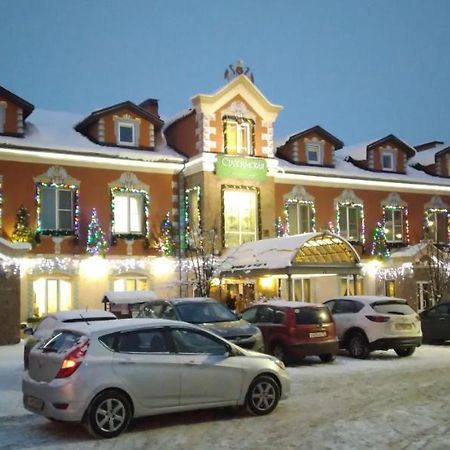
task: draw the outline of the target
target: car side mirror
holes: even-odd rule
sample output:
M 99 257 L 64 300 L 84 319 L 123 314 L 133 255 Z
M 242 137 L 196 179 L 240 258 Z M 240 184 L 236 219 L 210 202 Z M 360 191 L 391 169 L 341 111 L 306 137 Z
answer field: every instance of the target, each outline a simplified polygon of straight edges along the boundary
M 32 327 L 27 327 L 23 329 L 23 333 L 29 336 L 33 335 L 34 333 L 34 331 Z

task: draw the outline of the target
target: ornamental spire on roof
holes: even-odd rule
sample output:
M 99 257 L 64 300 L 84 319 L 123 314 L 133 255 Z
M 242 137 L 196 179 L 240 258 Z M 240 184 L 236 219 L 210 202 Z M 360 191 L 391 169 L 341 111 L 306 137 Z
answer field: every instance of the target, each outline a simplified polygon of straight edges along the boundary
M 224 77 L 228 82 L 237 77 L 241 75 L 246 75 L 254 84 L 254 78 L 253 74 L 248 66 L 245 65 L 243 60 L 239 60 L 234 64 L 230 64 L 226 70 L 225 69 Z

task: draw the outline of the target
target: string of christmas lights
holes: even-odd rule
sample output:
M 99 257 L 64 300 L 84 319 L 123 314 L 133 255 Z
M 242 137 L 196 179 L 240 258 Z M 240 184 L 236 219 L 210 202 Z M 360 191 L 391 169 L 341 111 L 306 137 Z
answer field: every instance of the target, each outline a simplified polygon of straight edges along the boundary
M 88 227 L 88 231 L 86 251 L 92 256 L 97 255 L 104 256 L 107 252 L 109 247 L 107 240 L 100 224 L 98 220 L 96 208 L 93 208 L 90 221 Z
M 447 242 L 450 242 L 450 214 L 448 209 L 444 208 L 429 208 L 425 210 L 424 217 L 424 235 L 430 234 L 432 230 L 435 232 L 435 236 L 425 236 L 437 241 L 438 237 L 437 235 L 438 231 L 438 218 L 437 214 L 445 214 L 447 221 L 447 233 L 446 238 L 447 236 Z
M 289 207 L 293 205 L 307 205 L 309 209 L 309 217 L 311 229 L 311 233 L 316 231 L 316 211 L 314 201 L 307 200 L 291 199 L 287 199 L 284 204 L 284 214 L 286 222 L 285 229 L 286 234 L 288 235 L 290 234 L 289 211 Z M 296 213 L 299 214 L 298 208 Z
M 402 217 L 404 222 L 402 224 L 405 234 L 404 238 L 402 232 L 402 243 L 408 244 L 410 240 L 409 224 L 408 215 L 408 209 L 406 206 L 392 205 L 385 205 L 383 208 L 383 224 L 387 224 L 386 216 L 386 212 L 390 210 L 392 218 L 393 218 L 394 211 L 399 210 L 402 212 Z M 392 224 L 392 232 L 394 232 L 393 223 Z

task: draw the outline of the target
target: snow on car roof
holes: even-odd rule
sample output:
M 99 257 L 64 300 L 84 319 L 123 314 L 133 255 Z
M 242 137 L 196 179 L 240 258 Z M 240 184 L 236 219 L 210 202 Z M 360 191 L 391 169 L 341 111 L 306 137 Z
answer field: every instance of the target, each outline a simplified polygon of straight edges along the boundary
M 295 308 L 302 307 L 321 307 L 324 305 L 320 304 L 313 303 L 294 301 L 281 300 L 271 299 L 273 300 L 263 301 L 260 302 L 252 304 L 257 306 L 262 305 L 276 306 L 283 307 Z
M 75 309 L 77 310 L 59 311 L 48 315 L 62 322 L 75 319 L 82 318 L 86 319 L 90 318 L 94 318 L 96 319 L 104 317 L 109 319 L 115 317 L 113 313 L 99 309 Z
M 364 303 L 368 303 L 370 304 L 375 302 L 384 301 L 397 301 L 406 302 L 406 300 L 401 298 L 384 296 L 364 295 L 356 295 L 352 296 L 344 296 L 335 298 L 329 300 L 343 300 L 347 299 L 356 300 Z
M 147 301 L 159 299 L 158 298 L 154 291 L 147 290 L 149 291 L 110 291 L 105 293 L 102 301 L 105 302 L 109 301 L 110 303 L 119 304 L 142 303 Z

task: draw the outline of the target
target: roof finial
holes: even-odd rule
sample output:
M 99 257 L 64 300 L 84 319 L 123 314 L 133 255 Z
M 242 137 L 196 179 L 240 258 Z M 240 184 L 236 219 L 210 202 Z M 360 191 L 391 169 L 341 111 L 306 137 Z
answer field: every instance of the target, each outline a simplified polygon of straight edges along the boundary
M 239 60 L 234 64 L 230 64 L 228 67 L 225 71 L 224 78 L 228 81 L 230 81 L 235 78 L 241 75 L 246 75 L 254 84 L 254 78 L 253 74 L 248 66 L 245 66 L 244 62 L 243 60 Z

